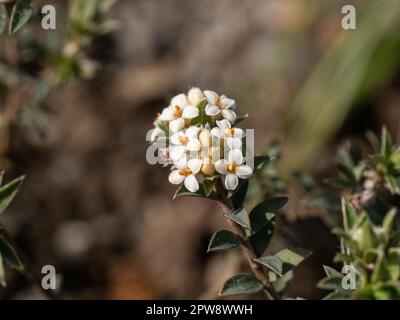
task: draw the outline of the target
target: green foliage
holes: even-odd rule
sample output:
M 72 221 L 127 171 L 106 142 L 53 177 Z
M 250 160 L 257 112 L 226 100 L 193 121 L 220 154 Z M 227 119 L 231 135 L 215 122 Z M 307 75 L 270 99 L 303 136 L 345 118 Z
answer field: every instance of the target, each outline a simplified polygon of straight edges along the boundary
M 329 267 L 324 267 L 327 277 L 323 279 L 319 282 L 319 287 L 324 289 L 335 290 L 325 299 L 342 299 L 346 298 L 355 299 L 400 299 L 400 253 L 400 245 L 398 234 L 397 212 L 394 208 L 386 214 L 381 225 L 376 225 L 372 223 L 366 211 L 357 212 L 353 206 L 343 200 L 343 215 L 344 227 L 333 230 L 340 238 L 342 246 L 341 252 L 335 256 L 335 260 L 354 267 L 356 274 L 356 287 L 354 290 L 342 288 L 342 283 L 343 275 Z
M 263 289 L 263 284 L 259 281 L 253 276 L 249 274 L 237 274 L 226 281 L 223 286 L 219 294 L 221 296 L 225 296 L 243 294 L 247 294 L 259 292 Z
M 208 252 L 226 250 L 237 246 L 240 245 L 240 240 L 233 232 L 226 230 L 221 230 L 214 233 L 214 234 L 211 239 L 208 248 Z
M 6 286 L 5 271 L 4 265 L 6 264 L 20 271 L 24 271 L 24 267 L 16 251 L 13 246 L 7 233 L 4 227 L 0 223 L 0 284 Z M 15 197 L 22 182 L 24 178 L 23 176 L 12 181 L 5 185 L 0 188 L 0 214 L 4 211 Z M 0 175 L 0 185 L 2 181 L 3 172 Z

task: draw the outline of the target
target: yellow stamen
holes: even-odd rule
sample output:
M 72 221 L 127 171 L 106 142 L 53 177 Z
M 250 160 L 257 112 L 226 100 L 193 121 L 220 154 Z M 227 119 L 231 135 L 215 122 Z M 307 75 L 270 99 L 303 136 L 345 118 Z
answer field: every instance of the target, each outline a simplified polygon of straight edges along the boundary
M 216 105 L 221 109 L 223 110 L 224 109 L 228 107 L 228 105 L 226 104 L 221 103 L 220 101 L 220 97 L 219 96 L 215 98 L 214 103 Z
M 235 133 L 235 128 L 229 129 L 231 128 L 227 128 L 225 129 L 225 133 L 228 137 L 229 136 L 233 137 Z
M 185 136 L 182 136 L 178 137 L 179 140 L 182 145 L 186 145 L 189 141 L 189 139 Z
M 237 166 L 234 164 L 229 164 L 227 170 L 229 173 L 235 173 L 236 171 Z
M 175 107 L 175 111 L 174 116 L 173 114 L 174 119 L 178 119 L 182 117 L 183 110 L 182 109 L 180 106 L 176 105 Z
M 187 176 L 193 173 L 192 172 L 190 169 L 182 169 L 184 170 L 179 170 L 178 173 L 179 175 L 187 177 L 185 176 Z

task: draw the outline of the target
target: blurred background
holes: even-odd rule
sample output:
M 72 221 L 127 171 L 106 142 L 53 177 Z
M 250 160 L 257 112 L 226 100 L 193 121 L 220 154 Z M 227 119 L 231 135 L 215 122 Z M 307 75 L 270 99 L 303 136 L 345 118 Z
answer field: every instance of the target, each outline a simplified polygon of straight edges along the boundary
M 400 104 L 400 6 L 397 0 L 378 1 L 302 0 L 235 0 L 191 1 L 119 0 L 107 16 L 120 21 L 118 30 L 96 40 L 93 54 L 102 64 L 92 80 L 77 80 L 57 89 L 44 102 L 47 116 L 39 128 L 20 121 L 10 127 L 7 148 L 1 147 L 1 167 L 6 170 L 6 180 L 21 174 L 27 177 L 15 201 L 2 219 L 34 273 L 39 277 L 42 265 L 54 265 L 61 281 L 58 298 L 154 299 L 159 298 L 176 299 L 215 298 L 220 285 L 240 267 L 240 252 L 225 254 L 206 254 L 208 241 L 215 230 L 226 225 L 221 212 L 215 203 L 194 199 L 171 200 L 176 188 L 167 182 L 168 170 L 149 165 L 145 158 L 147 144 L 145 137 L 158 111 L 167 105 L 171 97 L 194 86 L 217 91 L 236 99 L 239 111 L 251 115 L 241 126 L 255 129 L 257 154 L 265 153 L 269 143 L 277 138 L 281 142 L 282 158 L 279 168 L 280 176 L 285 177 L 298 170 L 309 172 L 319 181 L 334 174 L 333 159 L 338 146 L 346 140 L 365 143 L 364 135 L 367 130 L 379 132 L 383 123 L 396 138 L 399 134 Z M 284 224 L 295 244 L 315 253 L 297 269 L 290 295 L 316 300 L 325 294 L 314 286 L 323 275 L 322 264 L 333 265 L 333 255 L 339 244 L 322 216 L 331 214 L 292 209 Z M 8 287 L 0 290 L 0 298 L 41 298 L 30 282 L 16 272 L 8 270 Z M 353 4 L 357 11 L 357 30 L 342 30 L 342 6 Z M 289 190 L 289 207 L 294 208 L 299 195 L 293 190 Z M 271 251 L 287 244 L 288 240 L 278 236 Z M 62 16 L 66 1 L 54 1 L 57 5 L 57 15 Z

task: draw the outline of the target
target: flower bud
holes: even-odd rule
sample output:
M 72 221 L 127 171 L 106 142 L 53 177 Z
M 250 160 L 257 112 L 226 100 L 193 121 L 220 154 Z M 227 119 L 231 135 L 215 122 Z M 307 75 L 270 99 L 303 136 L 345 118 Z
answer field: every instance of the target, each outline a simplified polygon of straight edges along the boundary
M 211 134 L 209 130 L 202 130 L 199 135 L 199 140 L 203 148 L 204 147 L 210 147 L 212 143 L 212 138 Z
M 199 88 L 195 87 L 194 87 L 190 89 L 188 93 L 188 100 L 191 105 L 196 106 L 198 105 L 200 101 L 202 101 L 205 97 L 203 93 Z
M 202 165 L 202 169 L 201 170 L 203 174 L 207 176 L 211 175 L 215 172 L 215 168 L 213 164 L 209 163 L 206 163 Z

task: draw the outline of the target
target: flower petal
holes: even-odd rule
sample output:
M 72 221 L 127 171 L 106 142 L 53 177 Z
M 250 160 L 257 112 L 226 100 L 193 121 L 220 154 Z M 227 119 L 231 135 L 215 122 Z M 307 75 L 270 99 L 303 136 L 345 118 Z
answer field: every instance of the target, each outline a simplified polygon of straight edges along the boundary
M 189 105 L 188 105 L 184 107 L 182 115 L 182 118 L 189 119 L 196 118 L 199 114 L 199 109 L 193 106 Z
M 236 138 L 240 138 L 240 139 L 244 137 L 245 135 L 244 130 L 240 128 L 235 128 L 233 136 Z
M 226 141 L 229 148 L 232 149 L 241 149 L 242 145 L 242 143 L 241 139 L 238 138 L 226 137 Z
M 194 126 L 190 126 L 185 132 L 186 137 L 188 137 L 190 139 L 197 138 L 198 136 L 198 134 L 200 129 L 198 127 Z
M 228 120 L 224 119 L 222 120 L 216 121 L 218 127 L 223 131 L 227 130 L 225 129 L 229 129 L 231 128 L 231 124 Z
M 199 186 L 198 182 L 193 174 L 191 174 L 186 177 L 184 181 L 184 184 L 186 188 L 187 189 L 191 192 L 195 192 L 199 190 Z
M 234 150 L 230 150 L 228 154 L 228 161 L 229 163 L 238 164 L 242 164 L 243 160 L 243 155 L 241 150 L 239 149 L 232 149 Z
M 184 138 L 185 136 L 185 134 L 181 131 L 175 133 L 171 136 L 170 141 L 172 146 L 173 145 L 177 146 L 182 145 L 181 140 L 180 142 L 180 138 Z
M 171 184 L 178 184 L 182 183 L 185 179 L 185 176 L 179 174 L 179 170 L 173 170 L 169 175 L 168 179 Z
M 252 168 L 250 166 L 246 165 L 242 165 L 238 167 L 237 167 L 236 171 L 236 175 L 241 178 L 248 178 L 253 172 Z
M 190 159 L 188 162 L 188 168 L 194 173 L 192 174 L 197 174 L 200 170 L 202 165 L 202 161 L 201 159 L 193 158 L 195 159 Z
M 175 161 L 179 160 L 180 159 L 185 155 L 186 147 L 184 146 L 170 146 L 169 149 L 169 154 L 171 159 Z
M 169 128 L 172 133 L 178 132 L 179 131 L 183 129 L 185 125 L 184 119 L 180 118 L 178 119 L 172 120 L 169 124 Z
M 226 119 L 231 122 L 234 122 L 235 121 L 237 117 L 235 112 L 231 110 L 227 109 L 223 109 L 225 110 L 222 110 L 222 116 Z
M 210 132 L 212 136 L 214 136 L 220 138 L 223 136 L 223 133 L 221 129 L 217 127 L 213 127 L 215 128 L 212 128 Z
M 192 152 L 195 151 L 200 151 L 201 147 L 200 141 L 197 139 L 194 139 L 190 140 L 186 146 L 187 150 Z
M 221 111 L 221 109 L 217 106 L 213 104 L 207 104 L 207 107 L 206 105 L 205 111 L 206 115 L 213 116 L 214 116 L 218 115 Z
M 222 95 L 220 100 L 221 104 L 226 105 L 226 108 L 231 108 L 235 106 L 235 100 L 229 98 L 224 95 Z
M 183 157 L 175 161 L 174 162 L 175 166 L 177 169 L 182 170 L 187 168 L 187 161 L 186 157 Z
M 173 120 L 174 110 L 174 109 L 170 107 L 167 107 L 163 109 L 158 119 L 164 121 L 169 121 Z
M 184 108 L 187 104 L 187 99 L 186 95 L 182 93 L 183 94 L 179 94 L 172 98 L 170 104 L 173 107 L 171 108 L 175 108 L 175 106 L 180 106 L 178 107 Z
M 157 127 L 155 128 L 151 131 L 150 138 L 151 143 L 156 141 L 158 137 L 165 136 L 165 132 L 161 129 Z
M 226 174 L 227 172 L 227 164 L 225 160 L 224 159 L 220 159 L 215 162 L 215 168 L 218 173 L 222 174 Z
M 227 190 L 235 190 L 237 188 L 238 184 L 238 177 L 236 175 L 232 174 L 227 174 L 225 178 L 225 186 Z
M 204 94 L 206 97 L 208 102 L 212 104 L 214 104 L 216 99 L 218 98 L 218 94 L 215 92 L 210 90 L 206 90 L 205 89 Z

